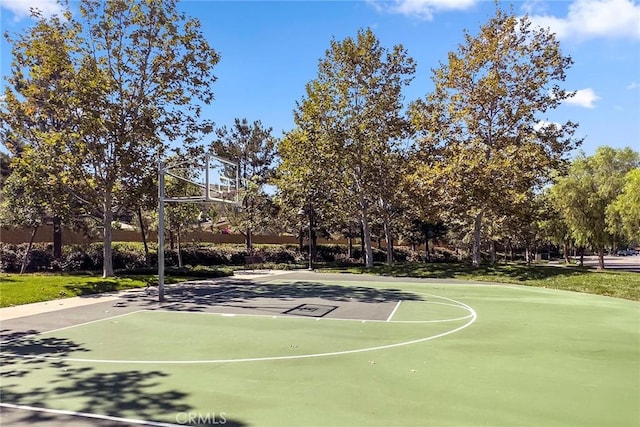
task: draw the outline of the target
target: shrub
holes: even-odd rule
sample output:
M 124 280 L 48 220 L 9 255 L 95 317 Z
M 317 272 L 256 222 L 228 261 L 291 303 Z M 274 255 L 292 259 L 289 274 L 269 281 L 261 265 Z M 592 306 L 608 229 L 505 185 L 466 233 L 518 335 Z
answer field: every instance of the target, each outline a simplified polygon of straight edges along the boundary
M 46 270 L 70 272 L 75 271 L 95 271 L 103 268 L 103 246 L 101 242 L 83 245 L 68 245 L 63 248 L 63 256 L 59 259 L 53 259 L 51 244 L 34 244 L 28 271 L 41 271 Z M 245 258 L 248 254 L 244 245 L 225 244 L 221 245 L 205 244 L 191 244 L 182 248 L 183 265 L 211 267 L 235 265 L 240 266 L 245 264 Z M 113 265 L 115 270 L 138 271 L 149 271 L 157 266 L 157 249 L 153 245 L 149 255 L 150 266 L 145 265 L 145 255 L 143 245 L 139 243 L 114 242 L 113 247 Z M 308 256 L 307 250 L 300 251 L 297 244 L 285 245 L 256 245 L 255 254 L 263 259 L 264 263 L 285 267 L 289 264 L 303 264 Z M 362 258 L 359 247 L 354 247 L 351 259 L 347 258 L 347 246 L 338 244 L 325 244 L 317 246 L 317 261 L 331 263 L 339 262 L 351 264 Z M 9 272 L 16 272 L 20 270 L 22 258 L 28 244 L 13 245 L 0 243 L 0 271 Z M 410 251 L 404 248 L 395 248 L 396 260 L 401 262 L 419 259 L 419 253 Z M 169 269 L 178 266 L 177 250 L 167 250 L 165 252 L 165 267 Z M 374 249 L 374 262 L 386 262 L 386 252 L 383 250 Z
M 0 271 L 5 272 L 14 273 L 20 270 L 21 258 L 18 252 L 17 245 L 11 244 L 0 243 Z
M 63 259 L 59 261 L 59 266 L 62 271 L 95 270 L 102 268 L 103 262 L 102 244 L 91 244 L 87 245 L 72 245 L 68 246 L 63 249 Z
M 261 247 L 256 250 L 256 255 L 262 257 L 263 261 L 267 263 L 284 264 L 295 263 L 297 259 L 300 259 L 297 249 L 293 249 L 288 245 L 283 245 L 281 246 L 271 246 Z
M 183 262 L 186 264 L 207 266 L 224 265 L 229 265 L 229 257 L 225 255 L 224 251 L 212 246 L 208 246 L 202 247 L 195 246 L 184 248 L 182 251 Z
M 21 268 L 23 258 L 28 248 L 28 243 L 17 244 L 6 244 L 2 243 L 0 246 L 0 271 L 7 272 L 19 272 Z M 29 272 L 45 271 L 50 269 L 50 265 L 53 260 L 53 254 L 51 245 L 44 243 L 34 243 L 31 250 L 26 269 Z
M 145 256 L 143 248 L 139 245 L 134 245 L 123 243 L 118 243 L 113 245 L 113 269 L 132 269 L 145 267 Z
M 54 260 L 53 255 L 53 249 L 51 245 L 47 244 L 34 244 L 31 251 L 29 259 L 29 263 L 26 269 L 31 272 L 40 271 L 45 271 L 50 269 L 50 263 Z M 27 244 L 24 244 L 23 253 L 27 250 Z

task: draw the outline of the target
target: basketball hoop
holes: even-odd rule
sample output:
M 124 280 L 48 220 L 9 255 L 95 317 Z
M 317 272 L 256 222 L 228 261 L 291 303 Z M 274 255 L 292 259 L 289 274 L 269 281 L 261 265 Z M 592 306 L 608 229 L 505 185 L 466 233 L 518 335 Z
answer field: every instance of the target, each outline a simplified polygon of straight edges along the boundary
M 164 224 L 165 213 L 164 206 L 166 202 L 181 203 L 191 203 L 198 202 L 203 203 L 210 202 L 230 204 L 236 206 L 240 204 L 240 193 L 239 164 L 206 152 L 204 165 L 194 167 L 188 162 L 182 162 L 175 164 L 165 164 L 161 159 L 158 163 L 158 297 L 160 302 L 164 301 L 164 269 L 165 265 L 164 252 L 165 229 Z M 192 196 L 166 195 L 166 175 L 199 188 L 202 194 Z M 190 176 L 184 176 L 179 173 L 185 170 L 190 171 Z

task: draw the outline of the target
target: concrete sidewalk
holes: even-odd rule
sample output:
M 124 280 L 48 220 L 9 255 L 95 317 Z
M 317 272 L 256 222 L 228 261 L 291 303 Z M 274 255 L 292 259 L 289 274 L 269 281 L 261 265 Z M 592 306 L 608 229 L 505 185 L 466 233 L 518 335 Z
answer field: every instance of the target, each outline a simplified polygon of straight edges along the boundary
M 67 298 L 35 303 L 9 307 L 0 308 L 0 321 L 2 321 L 60 310 L 105 302 L 118 300 L 126 292 L 131 292 L 133 291 L 126 291 L 113 293 Z
M 39 314 L 48 313 L 60 310 L 119 300 L 135 296 L 145 292 L 143 288 L 137 288 L 118 292 L 114 292 L 59 299 L 10 307 L 0 308 L 0 321 L 14 319 Z M 290 273 L 290 271 L 274 270 L 240 270 L 235 272 L 233 278 L 244 280 L 267 279 L 274 276 Z M 215 278 L 221 280 L 229 279 L 229 277 Z M 210 281 L 213 279 L 205 279 Z

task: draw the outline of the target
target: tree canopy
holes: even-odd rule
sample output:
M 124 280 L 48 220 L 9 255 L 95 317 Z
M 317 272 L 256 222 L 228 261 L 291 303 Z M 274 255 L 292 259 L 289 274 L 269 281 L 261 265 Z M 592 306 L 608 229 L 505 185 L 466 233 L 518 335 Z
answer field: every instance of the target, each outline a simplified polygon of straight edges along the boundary
M 273 204 L 264 187 L 272 177 L 274 172 L 277 140 L 272 134 L 272 128 L 264 127 L 258 119 L 250 124 L 246 118 L 241 119 L 236 118 L 232 127 L 222 126 L 216 130 L 216 138 L 210 146 L 211 151 L 221 157 L 238 164 L 242 190 L 241 209 L 227 207 L 225 214 L 227 219 L 236 230 L 244 234 L 246 246 L 249 253 L 253 253 L 252 233 L 266 229 L 273 218 Z
M 483 217 L 489 213 L 510 215 L 514 212 L 500 212 L 504 207 L 520 205 L 534 187 L 540 187 L 549 177 L 551 172 L 561 166 L 567 155 L 579 142 L 572 139 L 576 125 L 569 121 L 561 125 L 542 125 L 544 114 L 572 95 L 559 86 L 572 62 L 570 57 L 563 55 L 555 35 L 544 29 L 532 28 L 528 17 L 518 18 L 497 8 L 495 16 L 482 26 L 477 36 L 465 32 L 465 41 L 456 52 L 450 52 L 446 62 L 433 71 L 434 91 L 411 105 L 412 122 L 418 132 L 422 158 L 428 160 L 416 168 L 414 181 L 424 187 L 440 189 L 433 201 L 455 214 L 473 218 L 474 226 L 473 264 L 478 265 L 480 261 L 480 239 Z
M 104 277 L 112 276 L 111 224 L 115 214 L 134 205 L 140 198 L 139 190 L 155 172 L 154 161 L 163 155 L 167 141 L 191 144 L 213 129 L 211 123 L 201 117 L 202 105 L 213 101 L 212 83 L 216 80 L 211 71 L 220 58 L 202 34 L 199 21 L 178 12 L 175 0 L 140 2 L 133 0 L 81 0 L 78 15 L 74 16 L 67 7 L 65 19 L 40 17 L 36 25 L 15 40 L 9 38 L 14 56 L 13 74 L 6 89 L 2 115 L 6 131 L 10 136 L 25 134 L 36 119 L 49 116 L 40 112 L 52 111 L 50 120 L 35 138 L 21 140 L 39 150 L 42 144 L 34 141 L 55 141 L 59 151 L 53 160 L 65 167 L 66 186 L 84 205 L 87 212 L 100 219 L 104 235 Z M 64 118 L 63 126 L 55 126 L 59 118 Z
M 371 215 L 379 200 L 385 200 L 389 174 L 389 162 L 395 147 L 406 131 L 406 122 L 403 118 L 401 89 L 411 81 L 416 66 L 401 44 L 389 49 L 383 48 L 371 29 L 358 30 L 356 38 L 348 37 L 341 41 L 332 40 L 329 48 L 319 63 L 317 77 L 306 85 L 306 95 L 298 104 L 294 114 L 296 125 L 301 129 L 287 143 L 298 143 L 279 150 L 286 156 L 296 156 L 296 149 L 303 153 L 322 153 L 314 156 L 298 156 L 307 166 L 302 168 L 294 167 L 288 159 L 283 156 L 283 165 L 280 169 L 281 177 L 288 177 L 291 183 L 302 178 L 301 174 L 313 173 L 305 179 L 317 180 L 323 184 L 322 194 L 334 193 L 335 197 L 324 201 L 335 201 L 351 200 L 340 207 L 344 210 L 354 208 L 347 214 L 357 218 L 363 230 L 365 249 L 365 262 L 368 267 L 373 266 L 371 238 Z M 306 200 L 319 199 L 314 194 L 307 194 Z
M 624 179 L 622 190 L 615 200 L 607 207 L 606 217 L 609 230 L 621 232 L 630 240 L 640 241 L 640 168 L 635 168 L 628 172 Z
M 639 154 L 629 148 L 619 149 L 604 146 L 598 148 L 593 156 L 587 156 L 583 153 L 571 163 L 567 175 L 560 177 L 552 188 L 553 198 L 575 239 L 582 245 L 592 245 L 599 253 L 599 268 L 604 269 L 604 249 L 606 245 L 612 244 L 615 236 L 607 226 L 607 212 L 608 206 L 615 202 L 617 198 L 622 192 L 625 182 L 625 177 L 632 169 L 637 168 L 640 160 Z

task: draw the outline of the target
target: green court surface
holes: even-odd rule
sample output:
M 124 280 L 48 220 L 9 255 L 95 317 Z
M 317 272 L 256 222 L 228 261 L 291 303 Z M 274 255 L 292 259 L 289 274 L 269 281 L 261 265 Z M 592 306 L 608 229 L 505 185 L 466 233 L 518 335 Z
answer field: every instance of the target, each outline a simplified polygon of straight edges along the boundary
M 226 297 L 196 310 L 145 307 L 103 319 L 17 339 L 3 345 L 1 376 L 2 403 L 103 417 L 142 421 L 149 425 L 315 426 L 640 426 L 640 305 L 636 302 L 591 295 L 516 286 L 395 282 L 334 282 L 313 280 L 303 298 L 291 294 L 292 282 L 281 280 L 261 285 L 260 290 L 210 289 Z

